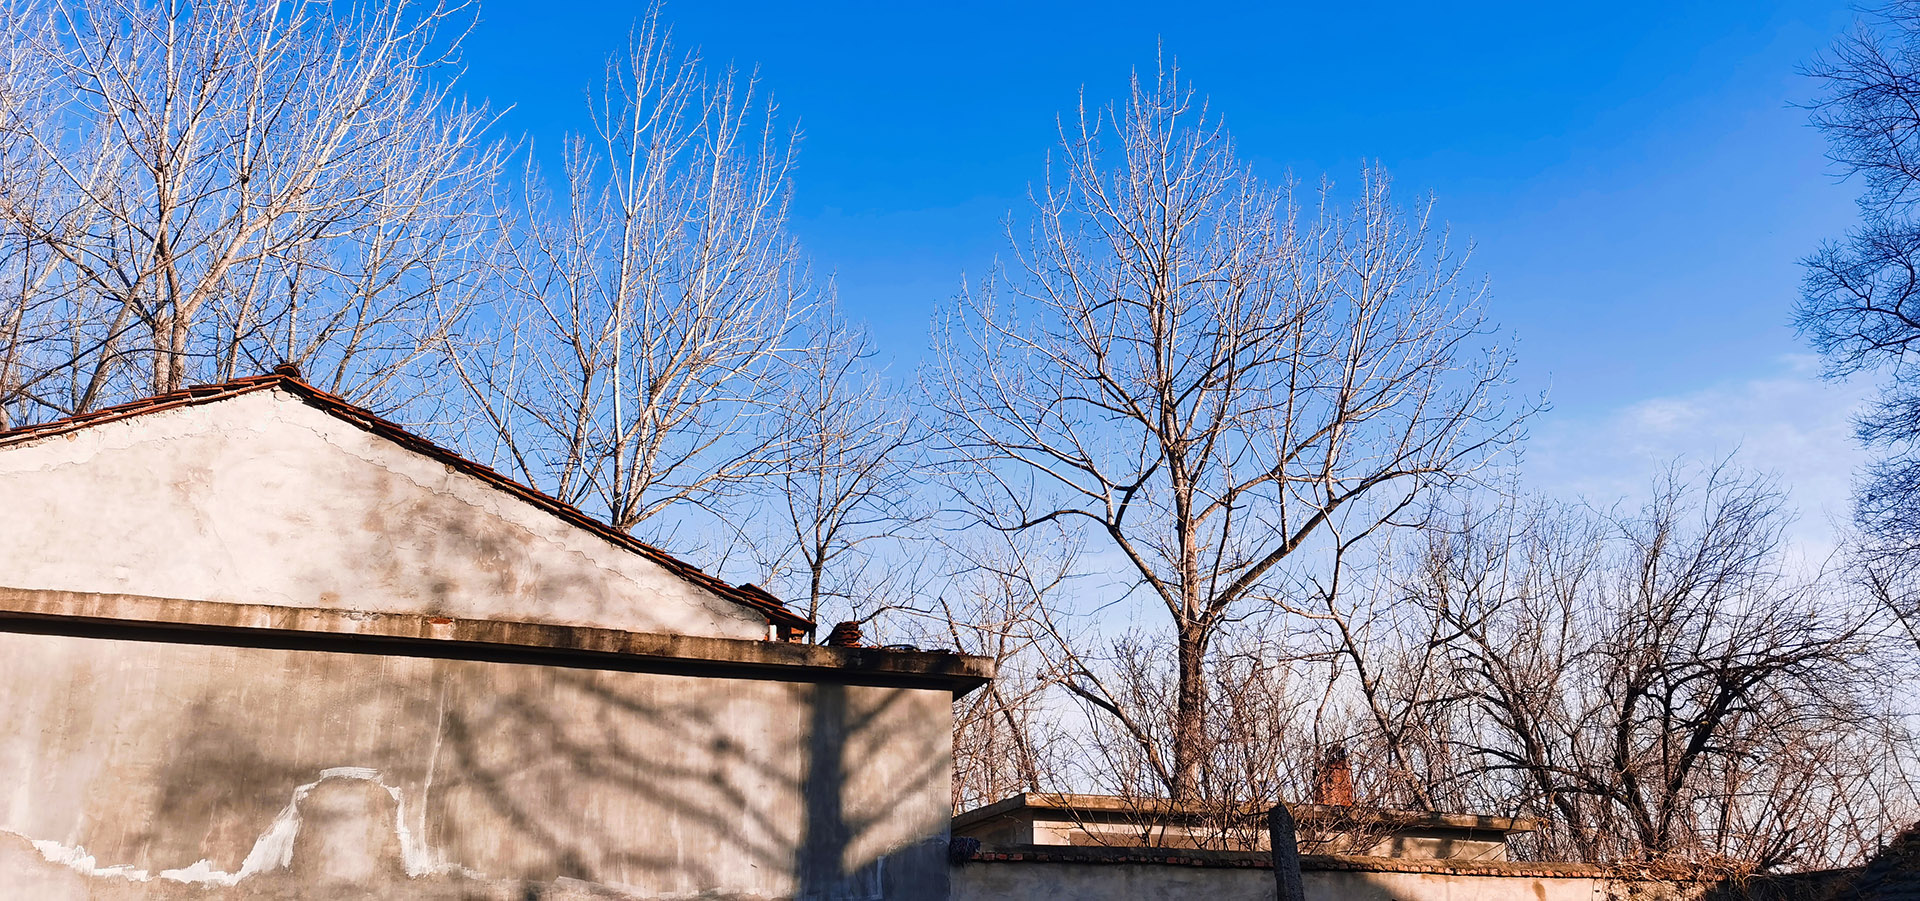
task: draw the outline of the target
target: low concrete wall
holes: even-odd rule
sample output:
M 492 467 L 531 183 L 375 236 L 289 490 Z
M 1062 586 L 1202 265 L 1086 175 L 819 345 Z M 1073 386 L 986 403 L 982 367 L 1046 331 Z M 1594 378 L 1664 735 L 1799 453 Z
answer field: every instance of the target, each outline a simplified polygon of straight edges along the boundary
M 1013 901 L 1091 901 L 1095 899 L 1201 899 L 1205 901 L 1273 901 L 1276 895 L 1272 870 L 1211 868 L 1141 864 L 977 862 L 957 864 L 952 875 L 952 898 L 956 901 L 987 901 L 992 898 Z
M 947 898 L 949 690 L 705 676 L 280 648 L 218 646 L 0 632 L 0 883 L 35 898 L 471 897 L 476 898 Z
M 1540 876 L 1475 873 L 1438 873 L 1382 872 L 1356 869 L 1303 871 L 1308 898 L 1345 901 L 1602 901 L 1629 901 L 1690 901 L 1701 896 L 1705 886 L 1581 876 Z
M 954 901 L 1024 901 L 1089 901 L 1122 898 L 1144 901 L 1199 899 L 1206 901 L 1272 901 L 1276 896 L 1273 870 L 1263 855 L 1172 851 L 1097 849 L 1022 849 L 979 853 L 956 866 L 951 880 Z M 1303 881 L 1308 901 L 1694 901 L 1709 891 L 1707 884 L 1615 879 L 1596 868 L 1570 865 L 1422 862 L 1372 858 L 1307 858 L 1303 859 Z

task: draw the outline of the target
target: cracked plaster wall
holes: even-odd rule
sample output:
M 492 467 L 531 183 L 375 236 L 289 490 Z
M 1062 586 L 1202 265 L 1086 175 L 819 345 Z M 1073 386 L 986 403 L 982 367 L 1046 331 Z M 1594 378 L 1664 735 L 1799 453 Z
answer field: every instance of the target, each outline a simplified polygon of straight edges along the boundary
M 768 622 L 761 613 L 713 595 L 657 565 L 434 460 L 392 444 L 273 389 L 109 423 L 0 450 L 0 586 L 537 622 L 730 638 L 765 638 Z
M 0 808 L 0 884 L 46 899 L 493 898 L 945 899 L 948 893 L 949 692 L 692 677 L 513 664 L 0 633 Z

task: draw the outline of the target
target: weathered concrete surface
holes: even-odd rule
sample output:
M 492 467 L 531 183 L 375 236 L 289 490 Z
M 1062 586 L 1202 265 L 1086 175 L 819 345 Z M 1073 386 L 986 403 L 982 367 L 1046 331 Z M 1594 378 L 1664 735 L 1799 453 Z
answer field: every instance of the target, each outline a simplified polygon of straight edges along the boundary
M 1648 881 L 1621 881 L 1595 877 L 1499 876 L 1470 873 L 1424 873 L 1341 871 L 1311 871 L 1303 873 L 1308 901 L 1498 901 L 1692 901 L 1705 890 L 1705 886 Z
M 992 660 L 953 653 L 831 647 L 801 643 L 630 632 L 548 624 L 214 602 L 141 596 L 19 589 L 0 585 L 0 629 L 100 637 L 418 656 L 433 656 L 669 674 L 939 688 L 962 694 L 993 678 Z
M 1305 901 L 1696 901 L 1711 888 L 1708 884 L 1610 878 L 1597 868 L 1563 865 L 1492 864 L 1421 867 L 1399 859 L 1322 857 L 1302 860 Z M 977 860 L 956 865 L 952 879 L 953 901 L 1090 901 L 1117 898 L 1151 901 L 1200 898 L 1209 901 L 1273 901 L 1277 895 L 1272 869 L 1248 865 L 1258 858 L 1234 861 L 1231 855 L 1176 851 L 1144 852 L 1161 854 L 1175 862 L 1071 861 L 1072 851 L 1051 860 Z
M 37 898 L 316 898 L 335 897 L 514 898 L 946 898 L 950 691 L 685 676 L 464 660 L 0 633 L 0 880 Z
M 0 583 L 14 587 L 549 623 L 732 638 L 766 638 L 769 619 L 755 609 L 719 597 L 657 564 L 452 467 L 349 424 L 278 388 L 96 425 L 7 447 L 0 454 Z
M 1096 899 L 1126 899 L 1144 901 L 1199 899 L 1206 901 L 1273 901 L 1276 891 L 1271 869 L 1217 869 L 1156 866 L 1144 864 L 1067 864 L 1011 862 L 976 862 L 956 865 L 952 878 L 952 900 L 959 901 L 1092 901 Z M 1320 901 L 1328 896 L 1308 894 L 1309 901 Z

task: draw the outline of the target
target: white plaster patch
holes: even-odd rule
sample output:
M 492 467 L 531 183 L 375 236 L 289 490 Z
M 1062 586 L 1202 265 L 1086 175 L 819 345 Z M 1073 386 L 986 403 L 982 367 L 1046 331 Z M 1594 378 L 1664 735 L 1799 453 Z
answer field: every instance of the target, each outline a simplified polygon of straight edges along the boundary
M 31 840 L 31 844 L 46 860 L 69 868 L 86 875 L 126 878 L 132 881 L 145 882 L 152 878 L 146 870 L 128 865 L 105 867 L 98 866 L 95 858 L 82 847 L 65 845 L 47 840 Z M 19 835 L 8 830 L 9 834 Z
M 250 876 L 290 866 L 302 821 L 300 804 L 314 789 L 330 778 L 370 782 L 386 791 L 396 801 L 394 832 L 401 850 L 403 866 L 408 876 L 453 875 L 482 879 L 480 875 L 455 863 L 435 862 L 430 849 L 413 834 L 406 821 L 407 806 L 400 788 L 386 784 L 376 768 L 346 766 L 323 769 L 316 780 L 296 787 L 289 802 L 253 844 L 238 870 L 230 873 L 217 869 L 205 858 L 187 866 L 162 870 L 158 878 L 189 884 L 233 886 Z M 84 847 L 66 845 L 55 841 L 27 839 L 46 860 L 89 876 L 121 878 L 144 883 L 154 878 L 149 871 L 129 865 L 101 866 Z

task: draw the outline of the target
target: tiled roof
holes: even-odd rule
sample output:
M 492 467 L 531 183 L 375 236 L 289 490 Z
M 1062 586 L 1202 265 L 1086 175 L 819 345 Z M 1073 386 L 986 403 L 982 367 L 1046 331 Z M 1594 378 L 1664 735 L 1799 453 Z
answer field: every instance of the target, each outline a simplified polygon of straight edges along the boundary
M 754 586 L 733 586 L 665 552 L 601 522 L 573 506 L 516 481 L 483 464 L 469 460 L 337 396 L 306 383 L 292 367 L 282 367 L 270 373 L 217 384 L 202 385 L 44 423 L 0 431 L 0 448 L 157 412 L 210 403 L 253 392 L 277 388 L 330 415 L 405 448 L 434 459 L 666 568 L 676 575 L 724 599 L 753 608 L 767 616 L 771 622 L 788 630 L 811 631 L 814 622 L 792 611 L 772 595 Z

